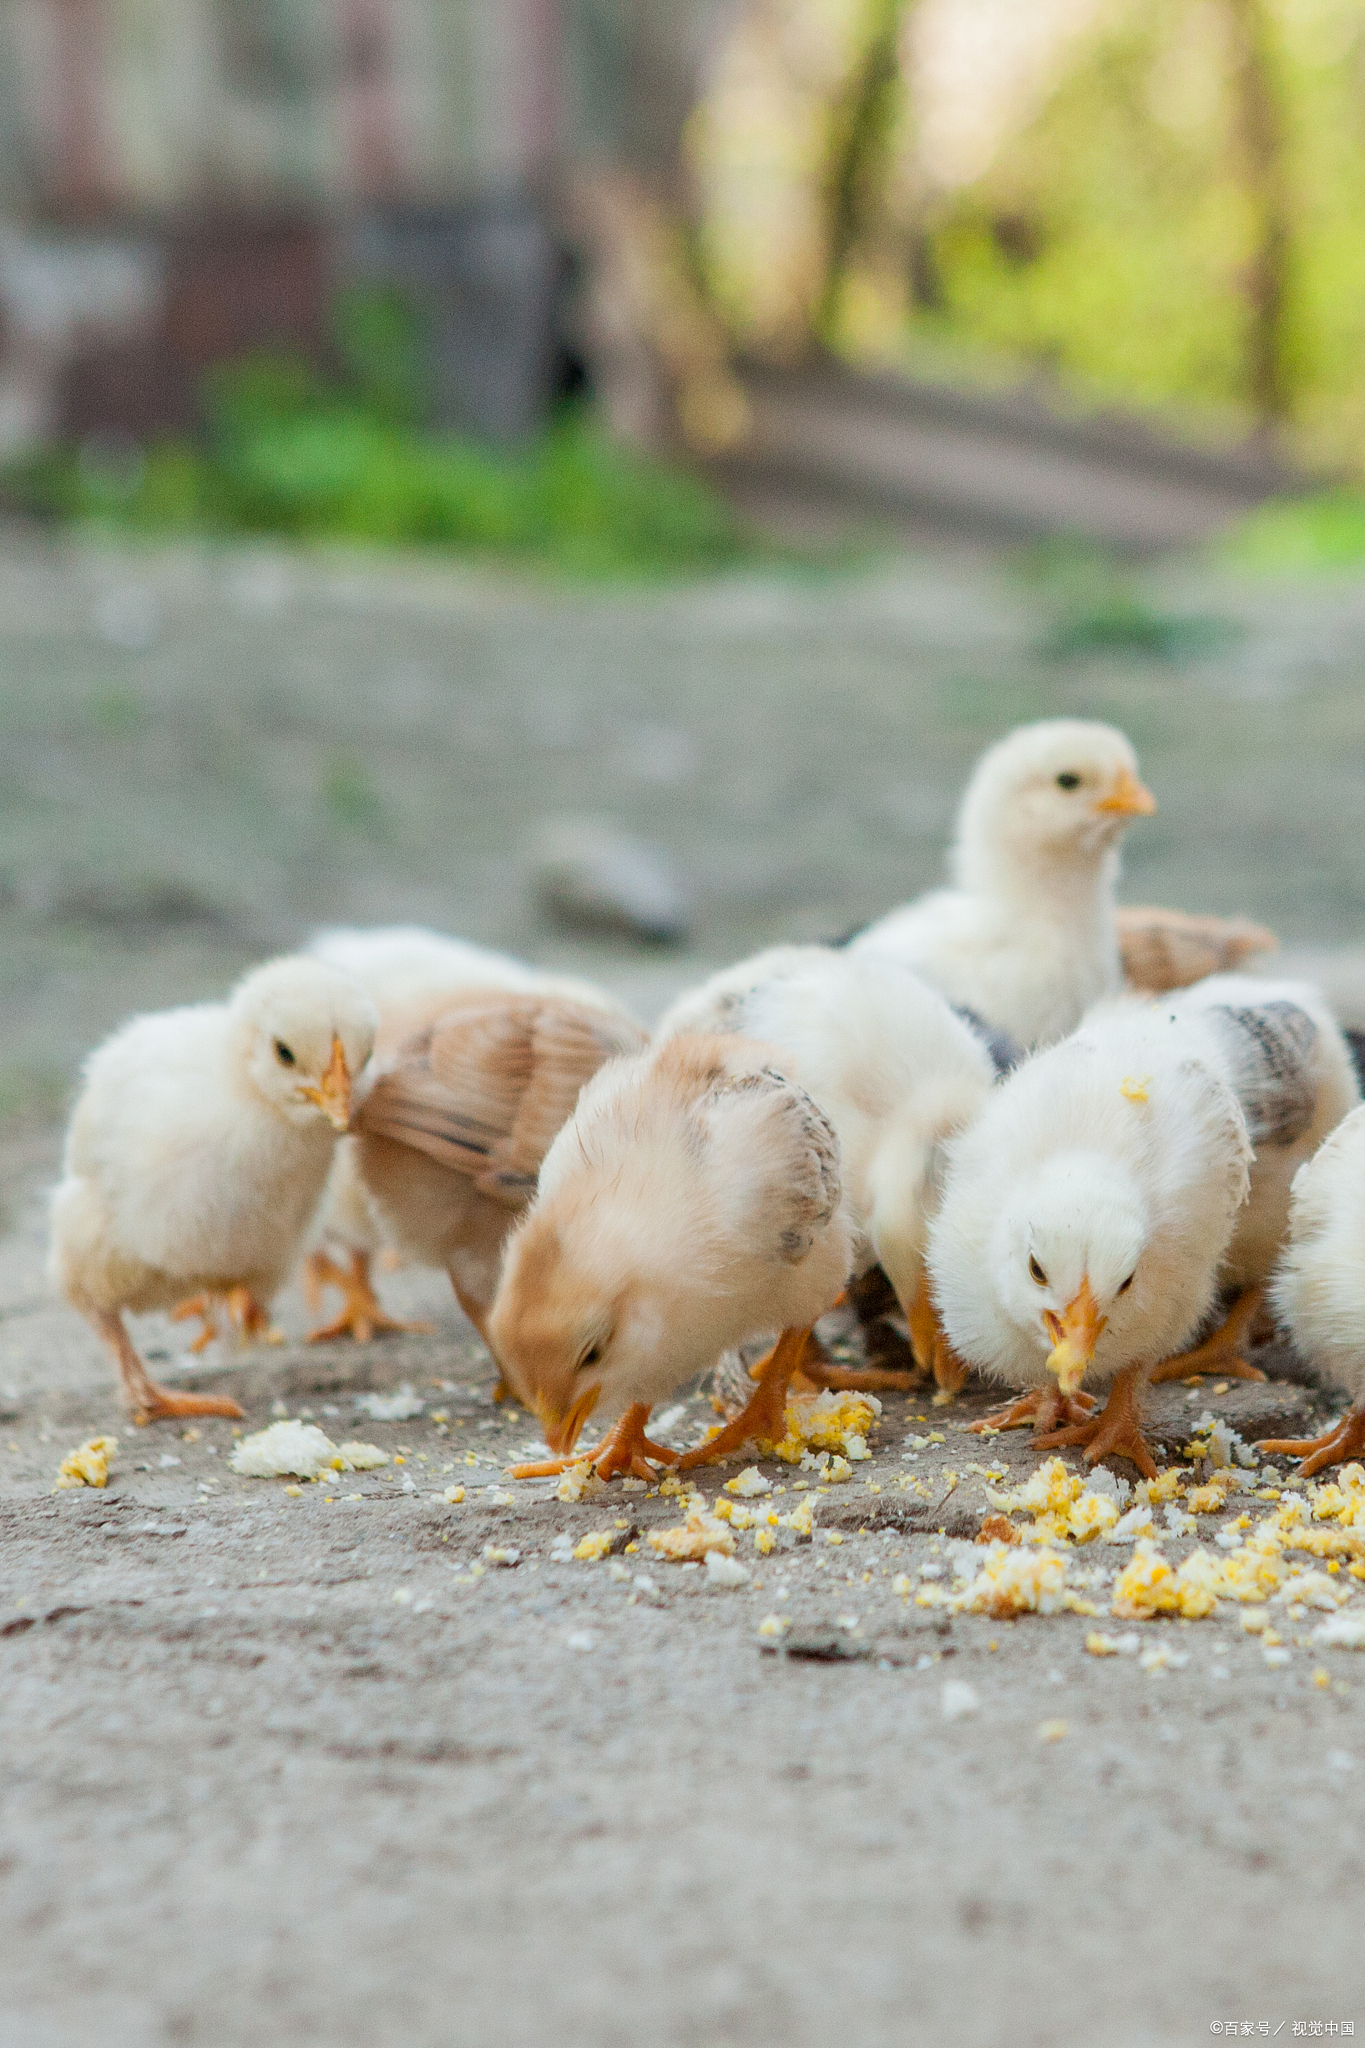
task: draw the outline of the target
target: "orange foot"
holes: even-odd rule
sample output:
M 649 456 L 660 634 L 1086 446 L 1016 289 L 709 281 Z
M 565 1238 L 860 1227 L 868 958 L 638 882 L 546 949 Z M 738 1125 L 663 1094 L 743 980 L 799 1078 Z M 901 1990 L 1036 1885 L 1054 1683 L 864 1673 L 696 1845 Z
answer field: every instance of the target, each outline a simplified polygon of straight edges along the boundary
M 92 1320 L 114 1355 L 125 1396 L 134 1422 L 141 1426 L 158 1419 L 178 1419 L 195 1416 L 218 1416 L 242 1420 L 244 1412 L 236 1402 L 224 1397 L 177 1392 L 164 1388 L 152 1380 L 136 1351 L 117 1311 L 96 1312 Z
M 1128 1457 L 1148 1480 L 1157 1478 L 1157 1468 L 1142 1431 L 1135 1390 L 1141 1368 L 1129 1366 L 1115 1376 L 1108 1402 L 1099 1416 L 1075 1425 L 1035 1435 L 1033 1442 L 1039 1448 L 1086 1445 L 1086 1463 L 1093 1465 L 1106 1455 L 1116 1454 Z
M 1038 1432 L 1048 1432 L 1064 1425 L 1079 1426 L 1085 1423 L 1094 1407 L 1094 1397 L 1083 1392 L 1065 1396 L 1055 1383 L 1036 1390 L 967 1426 L 971 1433 L 1017 1428 L 1033 1425 Z
M 325 1285 L 337 1286 L 343 1297 L 342 1312 L 333 1321 L 310 1332 L 308 1342 L 334 1341 L 349 1336 L 358 1343 L 367 1344 L 380 1332 L 431 1334 L 431 1325 L 424 1323 L 409 1323 L 391 1319 L 382 1309 L 369 1279 L 369 1260 L 363 1252 L 352 1253 L 350 1272 L 322 1253 L 313 1253 L 308 1260 L 306 1283 L 315 1302 Z
M 184 1300 L 169 1311 L 171 1321 L 198 1319 L 202 1326 L 200 1332 L 192 1341 L 189 1347 L 190 1351 L 196 1354 L 203 1352 L 219 1335 L 216 1307 L 212 1297 L 204 1293 Z
M 1261 1307 L 1264 1290 L 1258 1286 L 1243 1291 L 1221 1325 L 1201 1344 L 1191 1351 L 1165 1360 L 1149 1376 L 1153 1383 L 1210 1375 L 1264 1382 L 1266 1374 L 1246 1361 L 1241 1352 Z
M 954 1351 L 942 1328 L 926 1277 L 922 1280 L 908 1317 L 911 1348 L 920 1373 L 931 1373 L 941 1392 L 952 1396 L 960 1391 L 967 1378 L 968 1367 Z
M 619 1474 L 627 1474 L 653 1482 L 659 1476 L 653 1465 L 668 1465 L 678 1461 L 679 1454 L 670 1448 L 653 1443 L 644 1432 L 650 1410 L 648 1404 L 632 1404 L 594 1450 L 510 1468 L 510 1476 L 518 1479 L 557 1476 L 586 1457 L 591 1460 L 600 1478 L 607 1480 Z
M 751 1368 L 751 1375 L 758 1383 L 746 1407 L 713 1436 L 678 1459 L 679 1471 L 710 1462 L 742 1447 L 751 1440 L 780 1441 L 785 1434 L 786 1399 L 791 1380 L 798 1370 L 807 1371 L 806 1358 L 811 1333 L 808 1328 L 783 1330 L 769 1353 Z M 812 1376 L 827 1369 L 812 1363 L 809 1369 Z
M 1295 1477 L 1308 1478 L 1328 1467 L 1342 1463 L 1365 1452 L 1365 1406 L 1350 1409 L 1333 1429 L 1314 1439 L 1298 1440 L 1261 1440 L 1254 1447 L 1263 1454 L 1292 1456 L 1302 1459 Z

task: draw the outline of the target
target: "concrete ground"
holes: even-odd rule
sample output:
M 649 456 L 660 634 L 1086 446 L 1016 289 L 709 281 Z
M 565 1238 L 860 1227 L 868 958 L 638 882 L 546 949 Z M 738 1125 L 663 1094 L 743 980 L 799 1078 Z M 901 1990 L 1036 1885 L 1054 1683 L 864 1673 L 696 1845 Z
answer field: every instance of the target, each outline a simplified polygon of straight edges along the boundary
M 532 1427 L 491 1404 L 492 1367 L 433 1275 L 384 1275 L 385 1299 L 436 1329 L 372 1347 L 305 1347 L 302 1300 L 280 1303 L 288 1343 L 193 1368 L 235 1390 L 256 1429 L 282 1409 L 381 1444 L 402 1465 L 299 1491 L 230 1473 L 231 1426 L 128 1428 L 97 1344 L 44 1283 L 42 1203 L 79 1054 L 130 1009 L 221 989 L 246 961 L 328 919 L 418 918 L 604 976 L 649 1014 L 703 968 L 778 935 L 829 936 L 936 879 L 957 789 L 978 748 L 1016 720 L 1068 708 L 1119 719 L 1133 735 L 1163 810 L 1131 836 L 1127 896 L 1262 916 L 1360 1012 L 1365 583 L 1251 586 L 1211 567 L 1168 566 L 1123 591 L 1085 559 L 934 555 L 669 588 L 571 592 L 423 562 L 54 549 L 14 535 L 0 544 L 0 1531 L 0 2039 L 19 2048 L 172 2043 L 806 2044 L 1184 2044 L 1242 2025 L 1364 2022 L 1355 1960 L 1365 1769 L 1358 1660 L 1285 1621 L 1280 1662 L 1230 1614 L 1140 1627 L 1173 1661 L 1087 1655 L 1088 1617 L 947 1618 L 896 1588 L 988 1512 L 984 1465 L 1022 1477 L 1038 1462 L 1024 1439 L 963 1436 L 981 1394 L 942 1408 L 890 1395 L 867 1462 L 821 1501 L 815 1541 L 741 1553 L 750 1582 L 727 1589 L 649 1552 L 676 1502 L 619 1488 L 575 1507 L 502 1475 Z M 692 945 L 653 954 L 543 929 L 526 886 L 525 846 L 535 821 L 552 811 L 603 812 L 664 845 L 693 883 Z M 1152 1412 L 1165 1463 L 1206 1405 L 1255 1435 L 1329 1412 L 1278 1353 L 1265 1389 L 1164 1389 Z M 52 1492 L 60 1457 L 96 1432 L 121 1439 L 107 1490 Z M 357 1413 L 356 1392 L 411 1383 L 425 1409 L 395 1424 Z M 555 1560 L 556 1537 L 601 1529 L 638 1548 L 595 1563 Z M 184 1334 L 149 1318 L 137 1336 L 168 1374 Z M 944 1686 L 971 1685 L 979 1710 L 946 1719 Z M 670 1425 L 682 1442 L 708 1412 L 693 1398 Z

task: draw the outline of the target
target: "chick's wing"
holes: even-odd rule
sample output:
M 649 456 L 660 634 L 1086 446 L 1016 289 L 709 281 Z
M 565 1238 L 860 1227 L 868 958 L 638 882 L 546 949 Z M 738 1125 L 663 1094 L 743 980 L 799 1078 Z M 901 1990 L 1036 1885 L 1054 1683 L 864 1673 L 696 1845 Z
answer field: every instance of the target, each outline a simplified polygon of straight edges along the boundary
M 645 1035 L 625 1019 L 562 999 L 499 994 L 466 999 L 406 1040 L 392 1057 L 354 1119 L 357 1131 L 407 1145 L 452 1171 L 468 1176 L 480 1191 L 514 1210 L 530 1201 L 545 1151 L 574 1108 L 580 1089 L 607 1059 L 641 1049 Z
M 833 1124 L 806 1092 L 774 1067 L 765 1067 L 720 1078 L 701 1104 L 701 1124 L 707 1141 L 734 1160 L 734 1185 L 747 1187 L 772 1251 L 788 1264 L 799 1265 L 809 1254 L 817 1236 L 830 1221 L 842 1198 L 840 1146 Z

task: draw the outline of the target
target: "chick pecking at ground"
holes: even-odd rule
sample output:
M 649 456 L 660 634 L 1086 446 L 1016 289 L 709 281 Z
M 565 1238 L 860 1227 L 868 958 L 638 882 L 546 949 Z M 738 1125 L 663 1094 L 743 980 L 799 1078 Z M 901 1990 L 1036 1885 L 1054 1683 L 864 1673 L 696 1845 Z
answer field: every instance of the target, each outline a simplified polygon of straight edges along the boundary
M 51 1272 L 68 1299 L 89 1318 L 114 1353 L 127 1401 L 138 1421 L 197 1414 L 241 1415 L 234 1401 L 171 1392 L 152 1382 L 127 1333 L 122 1314 L 172 1308 L 195 1295 L 207 1306 L 225 1298 L 248 1330 L 258 1331 L 267 1305 L 293 1265 L 329 1174 L 337 1138 L 350 1122 L 352 1090 L 371 1054 L 378 1019 L 372 1002 L 350 978 L 317 960 L 300 957 L 272 961 L 248 974 L 228 999 L 133 1018 L 90 1056 L 67 1135 L 62 1176 L 51 1201 Z
M 1264 1453 L 1299 1457 L 1301 1478 L 1365 1453 L 1365 1107 L 1349 1115 L 1296 1175 L 1292 1190 L 1289 1242 L 1273 1280 L 1272 1297 L 1277 1316 L 1301 1354 L 1351 1399 L 1352 1405 L 1336 1425 L 1315 1439 L 1264 1441 L 1257 1447 Z
M 938 1175 L 945 1143 L 974 1117 L 997 1079 L 989 1044 L 936 991 L 891 956 L 810 945 L 774 947 L 717 974 L 675 1003 L 658 1025 L 657 1042 L 682 1034 L 735 1033 L 779 1048 L 783 1071 L 803 1088 L 833 1125 L 839 1141 L 846 1205 L 858 1228 L 853 1278 L 881 1263 L 906 1319 L 916 1364 L 954 1392 L 966 1373 L 941 1335 L 923 1265 L 928 1222 L 937 1204 Z M 879 1384 L 904 1384 L 906 1375 L 885 1374 Z
M 1247 1190 L 1252 1152 L 1245 1119 L 1213 1032 L 1205 1024 L 1173 1021 L 1165 1008 L 1124 1000 L 1104 1007 L 1073 1036 L 1024 1064 L 1001 1084 L 971 1127 L 950 1146 L 942 1204 L 929 1232 L 929 1269 L 945 1331 L 957 1352 L 989 1377 L 1025 1390 L 1023 1397 L 986 1420 L 993 1428 L 1035 1423 L 1038 1443 L 1085 1442 L 1090 1460 L 1120 1451 L 1151 1477 L 1157 1469 L 1142 1434 L 1136 1391 L 1146 1374 L 1196 1333 L 1216 1298 L 1219 1276 Z M 1081 1382 L 1112 1390 L 1102 1416 Z
M 1134 818 L 1155 812 L 1155 801 L 1139 779 L 1135 752 L 1124 734 L 1106 725 L 1063 718 L 1020 727 L 989 750 L 978 763 L 962 800 L 952 861 L 954 885 L 891 912 L 854 939 L 850 950 L 886 952 L 911 967 L 947 996 L 1028 1047 L 1052 1041 L 1074 1028 L 1090 1005 L 1123 985 L 1114 904 L 1120 834 Z
M 551 1142 L 573 1112 L 581 1090 L 605 1063 L 639 1051 L 646 1041 L 644 1030 L 623 1015 L 560 997 L 483 988 L 442 993 L 386 1020 L 385 1035 L 394 1045 L 377 1053 L 371 1083 L 355 1114 L 355 1162 L 360 1181 L 392 1241 L 409 1256 L 447 1271 L 462 1309 L 485 1339 L 504 1240 L 535 1192 L 538 1172 Z
M 947 1334 L 964 1358 L 1030 1392 L 986 1423 L 999 1427 L 1035 1422 L 1040 1444 L 1085 1443 L 1091 1459 L 1119 1450 L 1152 1470 L 1135 1402 L 1144 1381 L 1211 1373 L 1260 1378 L 1240 1351 L 1287 1227 L 1289 1181 L 1299 1162 L 1356 1097 L 1348 1052 L 1318 992 L 1308 984 L 1216 977 L 1153 1004 L 1127 998 L 1098 1006 L 1076 1034 L 1011 1075 L 950 1155 L 943 1205 L 931 1232 L 930 1265 Z M 1241 1290 L 1230 1315 L 1196 1350 L 1181 1349 L 1203 1326 L 1223 1285 Z M 1088 1416 L 1081 1380 L 1113 1388 L 1103 1416 Z
M 352 976 L 374 1000 L 381 1018 L 376 1053 L 386 1055 L 412 1027 L 415 1009 L 439 997 L 473 989 L 562 996 L 634 1022 L 616 1000 L 587 980 L 545 972 L 510 955 L 414 925 L 370 928 L 332 927 L 315 932 L 307 951 Z M 326 1287 L 339 1289 L 342 1309 L 334 1319 L 311 1331 L 311 1341 L 322 1342 L 348 1337 L 366 1343 L 378 1332 L 426 1328 L 395 1321 L 381 1307 L 371 1277 L 375 1255 L 394 1248 L 360 1172 L 357 1145 L 349 1140 L 340 1144 L 303 1269 L 304 1286 L 316 1308 Z
M 853 1261 L 858 1231 L 844 1201 L 836 1131 L 806 1091 L 784 1073 L 780 1050 L 736 1036 L 678 1036 L 597 1076 L 546 1156 L 536 1200 L 508 1243 L 490 1322 L 491 1342 L 517 1395 L 541 1420 L 550 1448 L 567 1459 L 590 1414 L 620 1418 L 591 1455 L 602 1477 L 621 1471 L 647 1476 L 677 1455 L 650 1442 L 644 1430 L 651 1407 L 751 1337 L 777 1328 L 782 1334 L 755 1372 L 755 1394 L 741 1416 L 678 1463 L 697 1464 L 751 1439 L 781 1438 L 787 1385 L 802 1363 L 813 1324 L 841 1292 Z M 523 1474 L 560 1468 L 519 1467 Z

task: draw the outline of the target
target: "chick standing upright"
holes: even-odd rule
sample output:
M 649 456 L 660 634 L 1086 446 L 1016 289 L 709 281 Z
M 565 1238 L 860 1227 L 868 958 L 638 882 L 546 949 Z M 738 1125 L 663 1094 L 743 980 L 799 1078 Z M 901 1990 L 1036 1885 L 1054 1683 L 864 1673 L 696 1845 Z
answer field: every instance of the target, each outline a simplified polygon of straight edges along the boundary
M 942 1339 L 924 1272 L 925 1243 L 944 1143 L 975 1115 L 995 1082 L 995 1066 L 986 1043 L 938 992 L 890 956 L 809 945 L 772 948 L 719 973 L 675 1004 L 658 1025 L 657 1041 L 683 1033 L 736 1033 L 779 1048 L 784 1073 L 806 1090 L 838 1135 L 846 1203 L 859 1228 L 855 1274 L 881 1263 L 909 1325 L 915 1361 L 950 1390 L 960 1385 L 964 1370 Z
M 89 1318 L 114 1353 L 126 1397 L 137 1420 L 242 1411 L 230 1400 L 172 1392 L 151 1381 L 126 1332 L 122 1313 L 174 1308 L 186 1295 L 228 1299 L 247 1329 L 260 1327 L 263 1310 L 292 1267 L 331 1167 L 337 1136 L 349 1123 L 353 1085 L 371 1054 L 377 1022 L 375 1007 L 347 975 L 300 956 L 267 963 L 247 976 L 226 1000 L 133 1018 L 90 1056 L 68 1131 L 63 1172 L 51 1202 L 51 1271 L 67 1298 Z
M 853 941 L 851 951 L 890 953 L 948 996 L 1028 1047 L 1050 1042 L 1073 1030 L 1089 1005 L 1123 986 L 1114 904 L 1119 835 L 1134 818 L 1155 812 L 1155 801 L 1139 779 L 1135 752 L 1124 734 L 1103 724 L 1060 718 L 1018 728 L 989 750 L 978 763 L 962 800 L 952 861 L 955 886 L 921 898 L 881 918 Z
M 778 1328 L 778 1342 L 755 1372 L 756 1392 L 742 1416 L 680 1463 L 696 1464 L 752 1437 L 781 1437 L 787 1385 L 802 1362 L 812 1324 L 834 1301 L 852 1266 L 858 1231 L 844 1201 L 837 1136 L 828 1117 L 784 1071 L 779 1049 L 732 1036 L 679 1036 L 597 1075 L 546 1156 L 536 1200 L 508 1243 L 490 1322 L 490 1340 L 517 1395 L 540 1417 L 551 1449 L 567 1457 L 589 1415 L 599 1410 L 620 1420 L 592 1455 L 602 1477 L 621 1470 L 652 1477 L 649 1460 L 671 1462 L 675 1454 L 650 1443 L 644 1431 L 650 1407 L 750 1337 Z
M 1272 1286 L 1276 1313 L 1302 1355 L 1352 1398 L 1352 1405 L 1337 1424 L 1316 1439 L 1263 1441 L 1257 1446 L 1265 1454 L 1289 1454 L 1301 1458 L 1300 1477 L 1365 1454 L 1365 1107 L 1347 1117 L 1295 1177 L 1292 1192 L 1289 1241 Z

